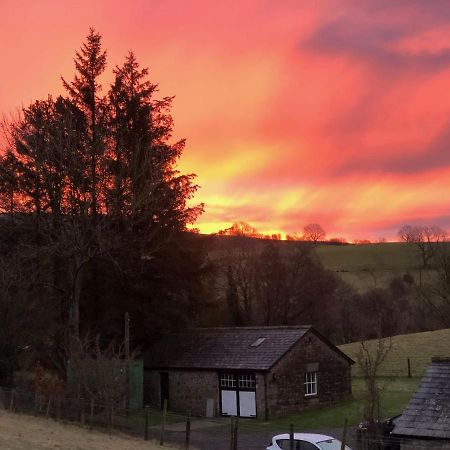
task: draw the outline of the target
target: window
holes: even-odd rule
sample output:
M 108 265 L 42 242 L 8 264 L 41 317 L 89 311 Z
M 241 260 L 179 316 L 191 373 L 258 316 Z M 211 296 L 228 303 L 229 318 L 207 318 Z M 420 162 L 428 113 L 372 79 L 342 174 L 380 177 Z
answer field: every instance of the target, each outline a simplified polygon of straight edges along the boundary
M 312 396 L 317 395 L 317 372 L 306 372 L 305 375 L 305 384 L 304 382 L 305 388 L 305 396 Z
M 256 389 L 256 381 L 254 373 L 243 373 L 239 374 L 233 373 L 220 373 L 220 384 L 221 388 L 237 388 L 245 390 L 250 389 Z
M 340 450 L 342 446 L 342 444 L 339 440 L 335 439 L 328 439 L 330 440 L 321 441 L 316 443 L 318 447 L 322 450 Z M 345 446 L 345 450 L 350 450 L 349 446 Z
M 235 388 L 236 386 L 236 379 L 234 374 L 230 373 L 222 373 L 220 377 L 220 386 L 223 387 L 231 387 Z
M 258 338 L 258 339 L 250 345 L 253 347 L 257 347 L 262 344 L 265 340 L 267 338 Z
M 309 442 L 301 440 L 295 440 L 294 445 L 294 449 L 297 450 L 317 450 L 317 447 L 313 444 Z M 279 448 L 283 450 L 289 450 L 290 448 L 290 443 L 289 439 L 281 439 L 276 442 Z
M 252 374 L 245 373 L 240 375 L 238 380 L 239 384 L 239 388 L 251 388 L 251 389 L 255 388 L 256 383 L 255 378 L 256 377 Z

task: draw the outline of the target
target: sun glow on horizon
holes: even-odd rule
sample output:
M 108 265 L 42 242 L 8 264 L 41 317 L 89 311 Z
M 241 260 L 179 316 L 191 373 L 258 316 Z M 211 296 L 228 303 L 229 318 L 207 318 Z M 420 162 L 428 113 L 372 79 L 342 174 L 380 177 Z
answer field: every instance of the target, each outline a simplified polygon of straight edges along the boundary
M 129 6 L 116 2 L 80 0 L 68 16 L 65 4 L 51 0 L 14 2 L 7 0 L 2 9 L 4 22 L 0 34 L 0 50 L 6 65 L 0 90 L 3 115 L 29 102 L 62 92 L 60 77 L 72 78 L 74 55 L 92 24 L 103 35 L 110 67 L 121 63 L 129 49 L 133 49 L 142 66 L 149 66 L 151 80 L 159 84 L 159 96 L 173 96 L 174 138 L 187 138 L 186 149 L 178 165 L 183 173 L 197 173 L 200 187 L 192 203 L 205 203 L 205 212 L 194 226 L 204 233 L 214 233 L 242 219 L 264 234 L 293 234 L 312 221 L 321 224 L 329 237 L 391 239 L 404 223 L 436 225 L 450 230 L 450 153 L 447 148 L 450 143 L 450 5 L 423 5 L 420 1 L 407 6 L 382 0 L 345 3 L 326 0 L 319 6 L 310 2 L 257 2 L 253 0 L 232 1 L 225 4 L 203 0 L 154 2 L 138 0 Z M 108 89 L 109 75 L 104 78 L 104 89 Z

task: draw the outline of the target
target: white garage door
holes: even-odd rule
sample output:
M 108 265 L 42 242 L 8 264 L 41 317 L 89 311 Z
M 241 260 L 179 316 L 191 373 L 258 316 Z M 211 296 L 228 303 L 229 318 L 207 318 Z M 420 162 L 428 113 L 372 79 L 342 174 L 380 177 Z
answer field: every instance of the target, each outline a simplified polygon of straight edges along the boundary
M 223 390 L 221 391 L 222 409 L 222 414 L 225 415 L 236 416 L 237 414 L 237 391 L 233 390 L 234 391 Z
M 240 417 L 256 417 L 256 397 L 255 392 L 249 391 L 240 391 L 239 394 Z

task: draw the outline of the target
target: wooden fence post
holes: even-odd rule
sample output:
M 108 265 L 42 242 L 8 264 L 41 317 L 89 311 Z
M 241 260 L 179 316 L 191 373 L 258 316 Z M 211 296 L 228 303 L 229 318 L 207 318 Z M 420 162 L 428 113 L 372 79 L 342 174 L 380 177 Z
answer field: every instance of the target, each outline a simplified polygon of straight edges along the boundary
M 361 445 L 362 450 L 367 450 L 368 448 L 368 440 L 367 442 L 368 436 L 368 432 L 367 428 L 362 428 L 361 433 L 362 431 L 362 447 Z
M 57 420 L 60 420 L 61 418 L 61 405 L 62 401 L 61 398 L 61 394 L 58 394 L 57 401 L 57 407 L 56 416 Z
M 346 444 L 346 436 L 347 430 L 348 420 L 346 417 L 344 421 L 344 426 L 342 435 L 341 450 L 345 450 Z
M 13 389 L 11 390 L 10 407 L 10 411 L 14 411 L 15 405 L 14 406 L 15 398 L 15 389 Z
M 234 440 L 234 416 L 231 416 L 230 419 L 230 450 L 233 450 Z
M 240 417 L 236 416 L 234 421 L 234 425 L 233 444 L 233 450 L 237 450 L 238 444 L 238 436 L 239 422 L 239 418 Z
M 46 417 L 48 420 L 50 412 L 51 400 L 51 396 L 49 396 L 48 403 L 47 402 Z
M 84 427 L 85 423 L 85 407 L 84 400 L 85 399 L 81 398 L 81 409 L 80 418 L 80 422 Z
M 37 391 L 35 391 L 34 396 L 34 415 L 37 415 L 38 411 L 38 396 Z
M 168 403 L 167 399 L 164 399 L 163 407 L 163 411 L 161 427 L 160 441 L 160 445 L 163 445 L 164 443 L 165 421 L 166 423 L 167 411 Z
M 191 428 L 190 417 L 188 416 L 186 420 L 186 428 L 185 445 L 185 449 L 188 450 L 189 450 L 190 442 L 190 436 Z
M 144 436 L 144 440 L 147 441 L 148 439 L 148 435 L 149 417 L 149 407 L 147 404 L 145 407 L 145 423 Z
M 93 427 L 94 415 L 94 400 L 95 399 L 91 398 L 90 403 L 90 410 L 89 427 L 91 431 Z
M 408 372 L 408 378 L 411 378 L 411 369 L 410 358 L 407 358 Z
M 291 422 L 290 426 L 289 439 L 289 448 L 290 450 L 294 450 L 294 443 L 295 445 L 294 436 L 294 426 Z

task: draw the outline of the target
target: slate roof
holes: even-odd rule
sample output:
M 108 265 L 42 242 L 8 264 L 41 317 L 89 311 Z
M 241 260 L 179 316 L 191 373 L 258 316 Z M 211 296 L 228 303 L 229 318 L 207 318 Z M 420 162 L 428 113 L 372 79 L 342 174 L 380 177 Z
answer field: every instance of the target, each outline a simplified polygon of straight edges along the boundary
M 184 332 L 165 336 L 146 352 L 144 359 L 146 368 L 187 369 L 217 369 L 240 370 L 254 370 L 267 371 L 286 353 L 310 330 L 317 334 L 310 326 L 300 326 L 296 327 L 258 327 L 214 328 L 194 329 Z M 351 363 L 352 361 L 331 344 L 326 342 Z M 263 338 L 263 342 L 257 346 L 252 346 L 257 340 Z
M 392 433 L 396 435 L 429 438 L 450 438 L 450 358 L 433 358 L 432 363 L 425 373 L 417 390 L 410 400 L 408 405 L 400 417 L 395 420 L 395 426 Z

